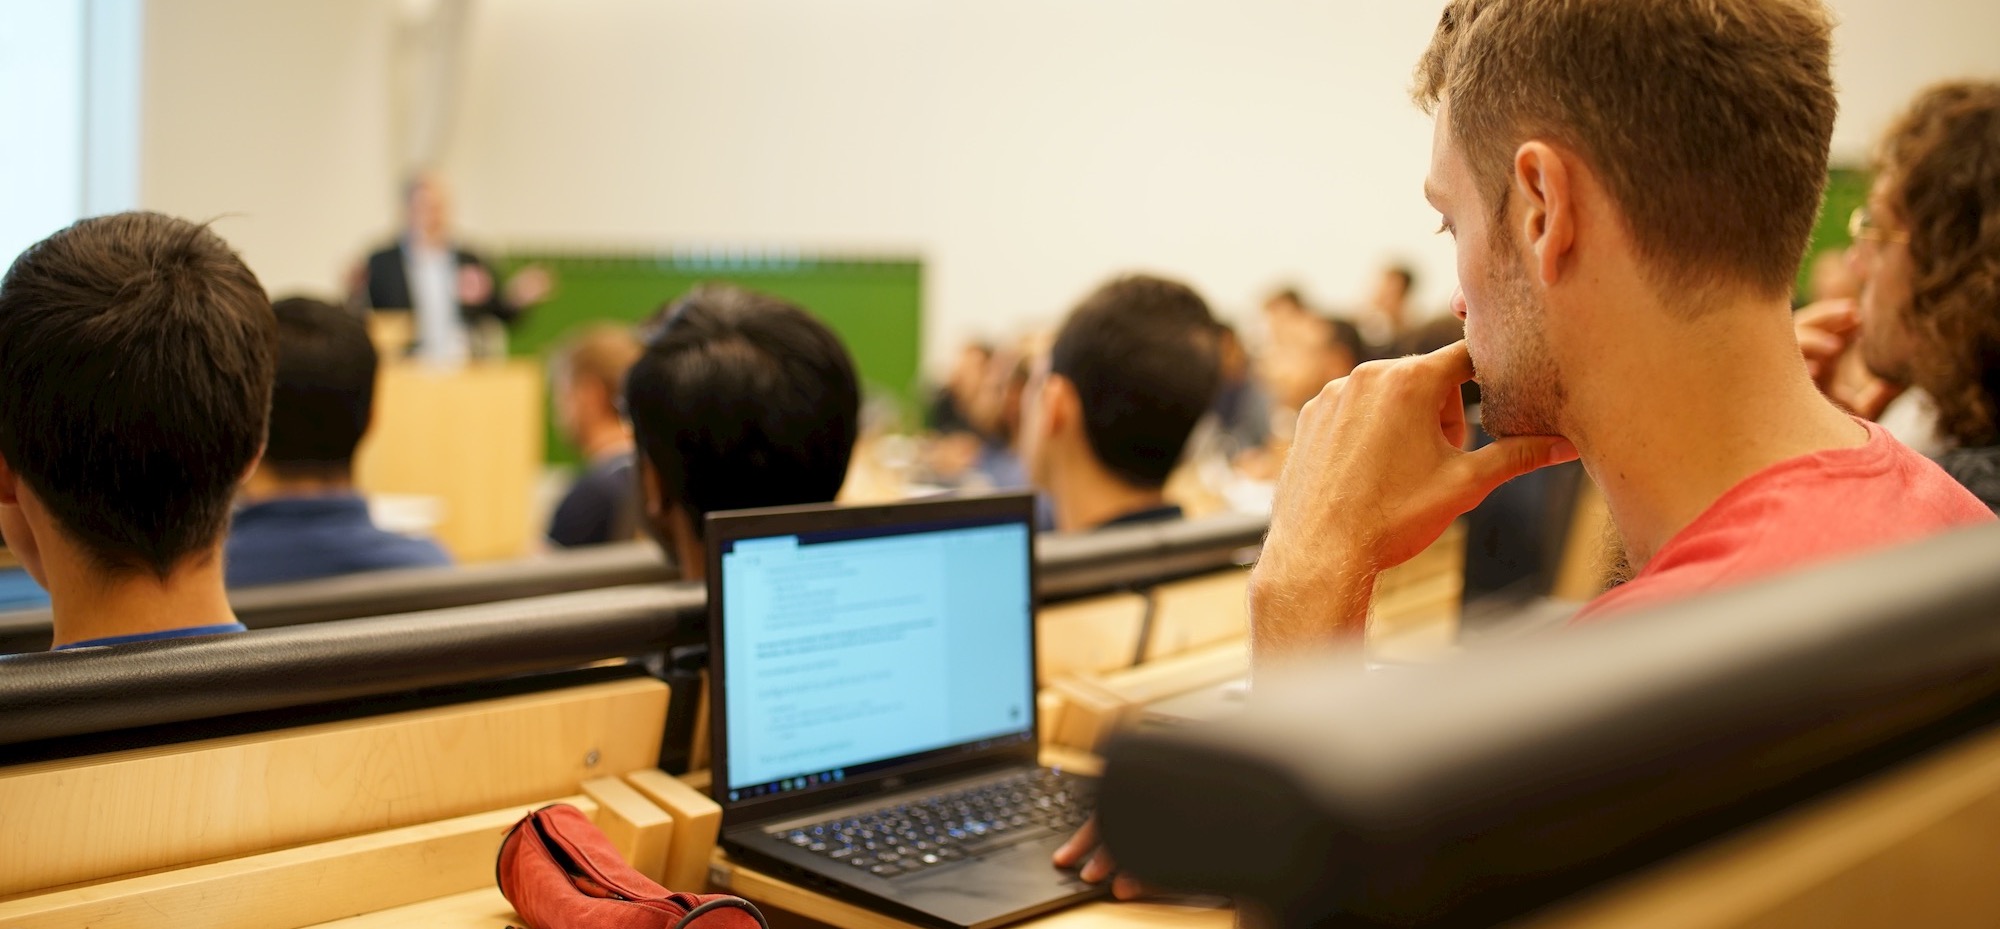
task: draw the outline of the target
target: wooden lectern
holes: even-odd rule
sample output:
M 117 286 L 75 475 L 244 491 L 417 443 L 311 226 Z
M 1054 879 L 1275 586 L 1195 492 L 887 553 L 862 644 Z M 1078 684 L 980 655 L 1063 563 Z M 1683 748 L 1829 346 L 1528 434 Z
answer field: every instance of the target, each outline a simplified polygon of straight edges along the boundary
M 530 552 L 541 529 L 531 525 L 533 497 L 544 463 L 544 385 L 541 367 L 529 360 L 475 361 L 459 369 L 438 368 L 405 358 L 400 346 L 407 343 L 408 314 L 371 313 L 371 331 L 382 356 L 372 426 L 357 455 L 356 480 L 363 493 L 415 495 L 438 499 L 443 507 L 435 538 L 461 563 L 522 557 Z

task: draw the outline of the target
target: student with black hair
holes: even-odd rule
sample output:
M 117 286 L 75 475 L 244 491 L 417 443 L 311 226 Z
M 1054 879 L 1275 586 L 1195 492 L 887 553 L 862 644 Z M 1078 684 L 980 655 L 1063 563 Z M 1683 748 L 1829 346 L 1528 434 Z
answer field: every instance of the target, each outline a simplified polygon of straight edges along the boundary
M 241 631 L 223 588 L 222 540 L 237 487 L 257 461 L 266 430 L 274 368 L 274 316 L 261 284 L 228 245 L 206 227 L 158 214 L 133 212 L 82 220 L 23 251 L 0 284 L 0 528 L 9 549 L 51 596 L 54 647 L 62 649 Z
M 703 522 L 709 512 L 833 501 L 843 485 L 858 433 L 860 398 L 855 366 L 836 334 L 801 308 L 778 298 L 730 286 L 703 285 L 668 305 L 643 329 L 648 348 L 626 376 L 625 397 L 639 455 L 645 527 L 691 580 L 704 577 Z
M 378 358 L 361 315 L 315 299 L 290 297 L 273 305 L 278 327 L 277 363 L 267 446 L 260 466 L 243 487 L 244 506 L 236 513 L 227 546 L 227 579 L 230 587 L 248 587 L 399 568 L 447 566 L 452 561 L 436 543 L 378 529 L 353 482 L 353 457 L 371 422 Z
M 1219 328 L 1205 301 L 1187 286 L 1155 277 L 1131 276 L 1111 281 L 1087 297 L 1068 317 L 1046 358 L 1037 365 L 1027 389 L 1020 443 L 1031 480 L 1050 499 L 1058 532 L 1083 532 L 1107 526 L 1179 519 L 1183 513 L 1165 500 L 1164 488 L 1196 424 L 1213 404 L 1220 382 Z

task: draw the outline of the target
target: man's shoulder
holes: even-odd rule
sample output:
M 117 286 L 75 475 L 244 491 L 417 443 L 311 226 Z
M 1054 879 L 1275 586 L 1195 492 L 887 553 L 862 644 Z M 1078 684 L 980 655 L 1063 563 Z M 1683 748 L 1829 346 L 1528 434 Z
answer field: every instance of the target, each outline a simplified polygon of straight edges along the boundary
M 298 580 L 396 568 L 444 566 L 451 563 L 449 556 L 434 542 L 393 533 L 379 528 L 366 518 L 365 509 L 357 514 L 335 505 L 341 501 L 274 501 L 239 512 L 226 544 L 230 582 L 237 586 Z M 329 512 L 313 511 L 314 504 L 324 504 Z
M 1666 544 L 1631 582 L 1602 595 L 1578 615 L 1581 621 L 1692 596 L 1787 571 L 1894 546 L 1994 518 L 1990 510 L 1936 464 L 1883 434 L 1874 434 L 1867 446 L 1799 458 L 1752 476 L 1731 489 Z

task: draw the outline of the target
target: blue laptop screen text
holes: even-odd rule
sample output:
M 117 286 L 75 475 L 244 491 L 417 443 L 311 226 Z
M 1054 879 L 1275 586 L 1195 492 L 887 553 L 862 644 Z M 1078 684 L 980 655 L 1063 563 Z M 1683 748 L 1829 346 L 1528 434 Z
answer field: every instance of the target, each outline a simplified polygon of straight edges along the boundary
M 1032 597 L 1027 524 L 1011 522 L 885 536 L 814 542 L 787 536 L 737 541 L 721 554 L 729 789 L 734 796 L 784 792 L 844 779 L 848 772 L 923 752 L 1027 734 L 1032 730 Z

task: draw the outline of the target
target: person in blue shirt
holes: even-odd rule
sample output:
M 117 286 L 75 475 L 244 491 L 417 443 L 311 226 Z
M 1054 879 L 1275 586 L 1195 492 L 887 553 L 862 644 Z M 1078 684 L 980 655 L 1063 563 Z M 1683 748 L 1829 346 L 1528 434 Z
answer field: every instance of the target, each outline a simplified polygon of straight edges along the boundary
M 25 250 L 0 282 L 0 535 L 27 572 L 50 593 L 55 648 L 78 648 L 241 631 L 223 584 L 222 540 L 237 487 L 256 462 L 265 433 L 274 367 L 274 317 L 262 285 L 229 246 L 206 227 L 154 213 L 123 213 L 80 221 Z
M 1019 443 L 1032 482 L 1051 501 L 1057 532 L 1085 532 L 1104 527 L 1180 519 L 1183 512 L 1166 500 L 1163 490 L 1196 425 L 1212 406 L 1220 385 L 1219 327 L 1204 300 L 1188 286 L 1154 277 L 1132 276 L 1111 281 L 1087 297 L 1067 318 L 1048 353 L 1038 361 L 1026 390 Z
M 269 434 L 262 462 L 243 487 L 243 506 L 236 512 L 226 550 L 228 586 L 239 588 L 399 568 L 448 566 L 451 560 L 436 543 L 383 531 L 373 523 L 365 500 L 354 490 L 353 456 L 371 421 L 378 357 L 361 314 L 319 300 L 297 297 L 278 301 L 273 307 L 278 322 L 277 365 Z
M 14 568 L 0 569 L 0 611 L 43 608 L 49 605 L 47 593 L 25 570 Z

